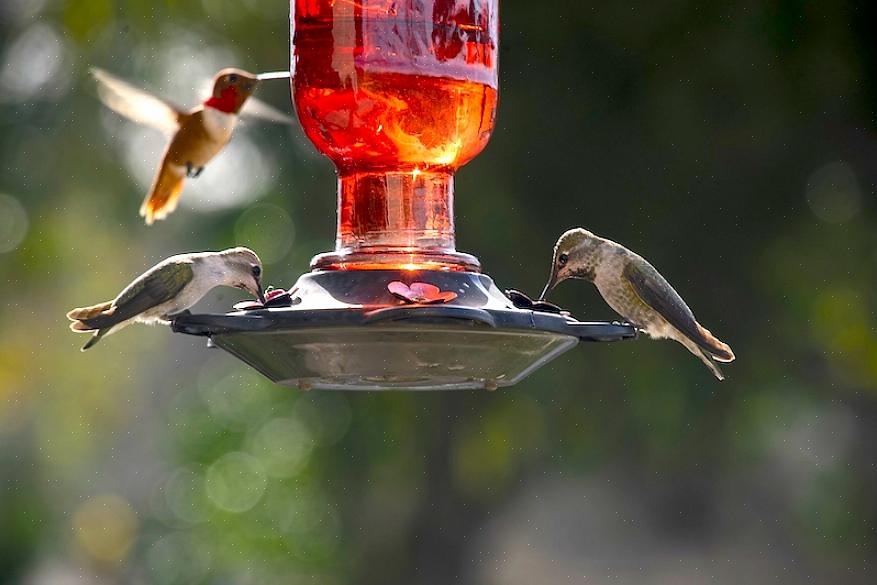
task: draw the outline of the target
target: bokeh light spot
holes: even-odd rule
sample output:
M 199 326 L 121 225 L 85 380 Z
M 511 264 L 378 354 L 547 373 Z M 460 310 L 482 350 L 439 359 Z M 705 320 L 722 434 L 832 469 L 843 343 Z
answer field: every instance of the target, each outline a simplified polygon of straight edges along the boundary
M 281 260 L 291 248 L 294 236 L 294 228 L 293 223 L 288 214 L 278 206 L 269 204 L 256 204 L 245 211 L 238 220 L 235 227 L 235 241 L 241 245 L 246 245 L 257 251 L 263 263 L 269 264 Z
M 232 452 L 223 456 L 211 465 L 207 472 L 206 479 L 207 494 L 212 502 L 219 508 L 225 511 L 237 513 L 244 512 L 252 508 L 261 498 L 266 488 L 267 480 L 262 464 L 254 457 L 242 452 Z
M 70 80 L 70 72 L 65 72 L 66 50 L 55 28 L 40 22 L 29 27 L 14 40 L 4 56 L 2 68 L 0 72 L 0 86 L 3 90 L 0 94 L 0 101 L 15 102 L 23 101 L 41 95 L 56 97 L 66 91 Z
M 861 190 L 852 168 L 845 162 L 839 161 L 830 163 L 816 170 L 809 178 L 807 184 L 807 201 L 812 212 L 821 220 L 832 223 L 843 223 L 850 220 L 859 212 L 861 204 Z
M 164 492 L 168 507 L 176 517 L 186 522 L 195 523 L 205 520 L 209 514 L 209 503 L 206 496 L 205 483 L 204 478 L 199 474 L 189 469 L 182 468 L 175 471 L 165 484 Z
M 261 377 L 253 372 L 225 374 L 221 371 L 216 371 L 211 367 L 206 367 L 199 377 L 199 389 L 211 415 L 226 428 L 233 430 L 246 430 L 264 422 L 271 407 L 270 394 Z
M 263 464 L 268 475 L 275 477 L 289 477 L 294 475 L 306 464 L 314 445 L 313 439 L 306 425 L 294 418 L 275 418 L 269 422 L 256 433 L 252 441 L 252 452 Z
M 16 198 L 0 193 L 0 254 L 10 252 L 16 249 L 23 240 L 28 230 L 28 217 L 26 211 Z
M 201 582 L 209 571 L 210 563 L 210 555 L 200 542 L 182 533 L 174 533 L 160 539 L 152 545 L 147 554 L 147 564 L 156 582 L 165 585 L 177 584 L 182 585 L 188 585 Z
M 126 558 L 137 533 L 138 521 L 135 512 L 127 501 L 115 495 L 105 495 L 93 498 L 81 506 L 74 515 L 73 522 L 76 543 L 92 558 L 99 562 L 108 564 L 121 562 Z

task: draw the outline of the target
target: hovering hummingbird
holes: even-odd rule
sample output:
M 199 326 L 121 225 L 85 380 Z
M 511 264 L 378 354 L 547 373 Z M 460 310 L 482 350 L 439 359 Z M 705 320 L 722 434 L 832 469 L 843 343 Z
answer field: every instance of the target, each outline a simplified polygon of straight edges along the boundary
M 205 165 L 221 151 L 230 140 L 242 108 L 248 103 L 245 114 L 279 123 L 291 124 L 290 117 L 266 104 L 250 97 L 261 78 L 274 78 L 259 76 L 237 69 L 223 69 L 215 76 L 211 95 L 201 104 L 188 111 L 132 85 L 100 69 L 94 68 L 90 71 L 97 82 L 99 97 L 105 105 L 120 114 L 138 123 L 154 127 L 170 135 L 170 140 L 148 195 L 141 205 L 140 212 L 147 225 L 164 218 L 175 210 L 186 177 L 194 178 L 200 175 Z
M 560 237 L 555 246 L 551 274 L 540 298 L 544 299 L 550 290 L 559 283 L 569 278 L 585 279 L 593 283 L 609 306 L 632 324 L 653 338 L 670 338 L 682 344 L 693 354 L 703 361 L 719 380 L 725 379 L 716 362 L 732 362 L 735 357 L 730 347 L 719 340 L 697 322 L 691 310 L 676 291 L 649 262 L 620 244 L 598 236 L 584 229 L 579 228 L 567 231 Z
M 87 307 L 72 309 L 66 316 L 72 321 L 70 328 L 77 332 L 94 332 L 92 338 L 82 347 L 82 351 L 89 349 L 104 336 L 114 333 L 133 322 L 169 324 L 170 320 L 196 303 L 211 290 L 218 286 L 228 286 L 245 290 L 257 297 L 264 305 L 265 299 L 261 283 L 262 269 L 261 261 L 255 253 L 248 248 L 238 247 L 218 252 L 191 253 L 176 255 L 166 259 L 148 270 L 128 285 L 114 300 Z

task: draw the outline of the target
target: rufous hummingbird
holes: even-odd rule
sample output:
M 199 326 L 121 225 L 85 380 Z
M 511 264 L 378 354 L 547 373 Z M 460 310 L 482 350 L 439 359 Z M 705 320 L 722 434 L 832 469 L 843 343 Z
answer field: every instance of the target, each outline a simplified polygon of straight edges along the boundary
M 186 176 L 194 178 L 200 175 L 206 164 L 222 150 L 231 138 L 243 106 L 248 100 L 256 106 L 248 114 L 277 123 L 291 123 L 291 117 L 263 103 L 250 98 L 261 77 L 239 69 L 229 68 L 221 70 L 214 78 L 212 94 L 199 105 L 188 111 L 97 68 L 92 68 L 92 74 L 97 82 L 99 97 L 104 104 L 118 113 L 136 122 L 157 128 L 170 135 L 170 140 L 148 194 L 141 205 L 140 214 L 148 225 L 165 218 L 176 209 Z

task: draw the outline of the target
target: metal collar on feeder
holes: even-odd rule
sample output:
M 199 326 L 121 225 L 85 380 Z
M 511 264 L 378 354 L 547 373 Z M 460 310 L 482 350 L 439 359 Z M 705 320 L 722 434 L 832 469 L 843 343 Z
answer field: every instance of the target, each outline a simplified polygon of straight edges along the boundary
M 390 11 L 385 0 L 365 0 L 355 3 L 316 0 L 291 3 L 294 28 L 292 84 L 295 106 L 306 135 L 338 168 L 338 224 L 335 250 L 315 256 L 309 272 L 298 278 L 285 306 L 254 307 L 224 315 L 189 315 L 175 320 L 175 331 L 210 336 L 212 341 L 277 382 L 308 388 L 367 389 L 406 388 L 492 388 L 511 385 L 582 340 L 597 341 L 630 338 L 636 332 L 628 325 L 580 322 L 545 305 L 520 306 L 524 295 L 506 297 L 481 270 L 476 257 L 455 250 L 453 173 L 484 149 L 494 125 L 497 98 L 498 0 L 476 0 L 463 7 L 453 0 L 429 0 L 417 10 L 402 4 Z

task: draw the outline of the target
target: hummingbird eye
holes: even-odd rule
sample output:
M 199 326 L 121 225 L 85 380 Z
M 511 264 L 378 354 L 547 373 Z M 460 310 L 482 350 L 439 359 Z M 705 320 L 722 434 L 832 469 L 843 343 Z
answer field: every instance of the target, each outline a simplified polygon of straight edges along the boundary
M 257 265 L 254 265 L 251 270 L 253 275 L 253 276 L 258 277 L 261 275 L 261 267 Z
M 231 74 L 228 78 L 231 83 L 236 83 L 238 80 L 238 76 L 235 74 Z
M 558 260 L 559 265 L 563 266 L 567 264 L 569 257 L 567 254 L 564 253 L 559 255 Z

